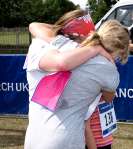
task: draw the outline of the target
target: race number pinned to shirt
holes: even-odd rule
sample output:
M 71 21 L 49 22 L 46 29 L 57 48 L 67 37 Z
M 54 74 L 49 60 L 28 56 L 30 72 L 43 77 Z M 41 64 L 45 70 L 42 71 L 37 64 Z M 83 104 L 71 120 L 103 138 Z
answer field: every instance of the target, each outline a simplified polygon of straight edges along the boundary
M 103 137 L 105 137 L 113 133 L 117 128 L 116 121 L 116 117 L 114 109 L 113 103 L 107 103 L 103 101 L 104 102 L 100 102 L 98 106 L 100 119 L 101 128 Z

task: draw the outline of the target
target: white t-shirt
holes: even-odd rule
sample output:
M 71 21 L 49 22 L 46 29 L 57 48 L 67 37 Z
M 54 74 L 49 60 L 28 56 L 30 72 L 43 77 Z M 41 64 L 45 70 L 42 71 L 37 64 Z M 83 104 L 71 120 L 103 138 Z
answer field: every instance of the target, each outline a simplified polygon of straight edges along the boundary
M 29 86 L 29 100 L 31 100 L 31 98 L 34 92 L 37 85 L 43 76 L 46 75 L 50 74 L 49 72 L 40 70 L 39 67 L 39 62 L 41 58 L 45 53 L 47 50 L 58 49 L 59 49 L 60 52 L 63 51 L 69 50 L 71 46 L 71 48 L 75 48 L 79 45 L 75 42 L 74 42 L 68 38 L 67 38 L 63 36 L 59 35 L 51 41 L 51 43 L 46 42 L 43 40 L 38 38 L 34 38 L 29 48 L 28 54 L 26 58 L 25 64 L 24 65 L 24 69 L 26 69 L 27 73 L 27 79 Z

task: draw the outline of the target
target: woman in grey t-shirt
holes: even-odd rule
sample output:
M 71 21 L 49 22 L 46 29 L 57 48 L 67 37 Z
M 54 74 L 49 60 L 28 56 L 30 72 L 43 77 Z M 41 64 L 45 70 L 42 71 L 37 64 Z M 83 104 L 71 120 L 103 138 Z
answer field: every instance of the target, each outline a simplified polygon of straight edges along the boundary
M 116 66 L 104 57 L 99 55 L 89 60 L 80 66 L 72 70 L 72 75 L 69 82 L 64 91 L 62 95 L 55 111 L 53 112 L 49 110 L 44 107 L 33 102 L 30 103 L 29 112 L 29 125 L 27 131 L 27 138 L 26 143 L 28 142 L 25 147 L 27 149 L 31 148 L 32 149 L 84 149 L 84 120 L 88 107 L 95 99 L 98 94 L 103 90 L 110 92 L 114 92 L 117 87 L 119 82 L 119 75 Z M 127 30 L 116 21 L 108 21 L 99 29 L 98 33 L 93 33 L 91 37 L 87 39 L 83 42 L 83 46 L 86 45 L 90 47 L 103 46 L 112 56 L 114 60 L 119 56 L 122 61 L 127 58 L 127 49 L 129 40 L 129 36 Z M 45 69 L 42 64 L 40 67 L 41 56 L 39 56 L 39 60 L 40 59 L 36 65 L 40 69 L 36 69 L 26 72 L 30 76 L 32 81 L 36 81 L 36 78 L 41 79 L 42 76 L 46 75 Z M 43 55 L 46 54 L 42 52 L 42 56 L 44 59 Z

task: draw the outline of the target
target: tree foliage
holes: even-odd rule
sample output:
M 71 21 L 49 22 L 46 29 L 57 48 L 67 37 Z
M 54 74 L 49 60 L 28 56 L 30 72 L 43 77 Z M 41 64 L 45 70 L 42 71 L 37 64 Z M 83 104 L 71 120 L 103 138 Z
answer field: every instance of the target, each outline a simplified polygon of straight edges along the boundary
M 41 0 L 1 0 L 0 5 L 0 26 L 7 27 L 26 26 L 31 22 L 36 21 L 52 23 L 54 22 L 64 13 L 71 10 L 76 9 L 76 6 L 71 2 L 67 0 L 45 0 L 45 2 L 44 2 Z
M 102 17 L 111 7 L 111 6 L 117 2 L 117 0 L 88 0 L 88 1 L 90 8 L 91 15 L 93 19 L 94 23 L 97 23 Z
M 76 9 L 76 6 L 71 2 L 67 0 L 45 0 L 44 4 L 44 8 L 43 13 L 44 14 L 42 19 L 46 21 L 46 22 L 53 23 L 66 12 L 68 12 L 68 11 Z

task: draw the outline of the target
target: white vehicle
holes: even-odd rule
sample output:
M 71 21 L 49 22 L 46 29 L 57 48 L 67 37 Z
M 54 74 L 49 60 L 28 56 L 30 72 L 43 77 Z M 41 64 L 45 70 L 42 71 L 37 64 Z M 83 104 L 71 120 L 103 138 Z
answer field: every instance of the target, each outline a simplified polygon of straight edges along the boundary
M 98 29 L 101 25 L 101 24 L 107 20 L 111 19 L 115 19 L 119 21 L 121 23 L 129 28 L 129 31 L 133 26 L 133 0 L 121 0 L 117 2 L 104 16 L 96 25 L 96 29 Z

